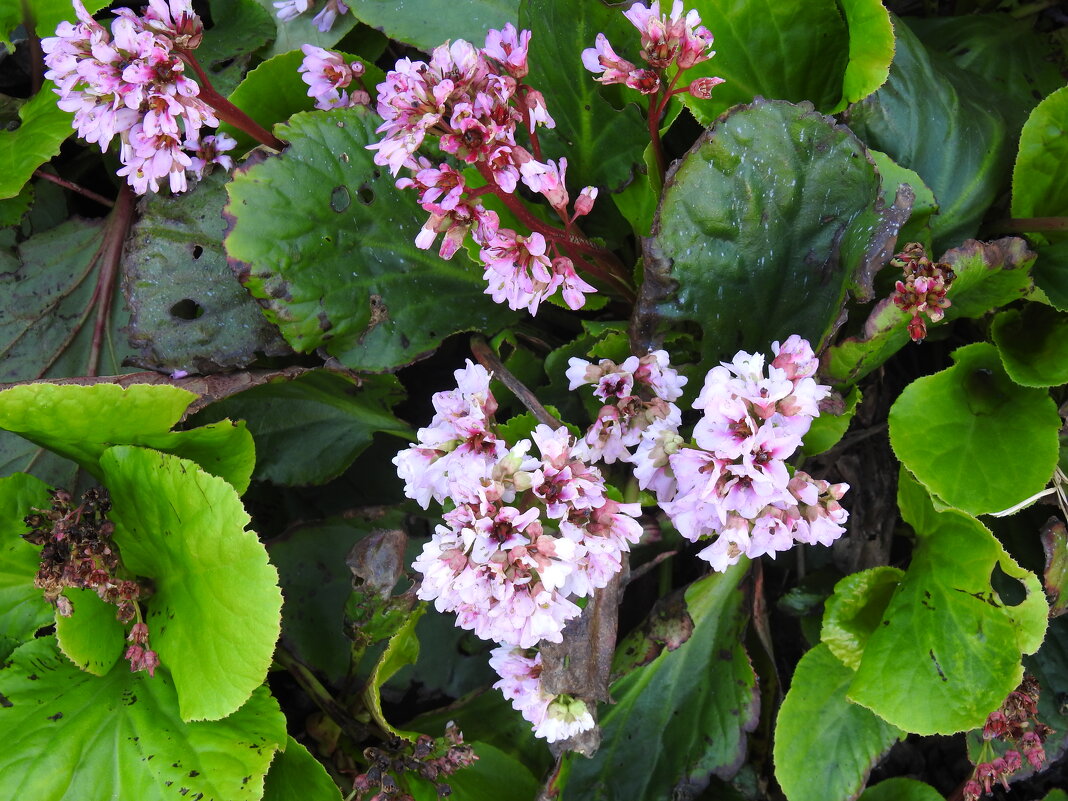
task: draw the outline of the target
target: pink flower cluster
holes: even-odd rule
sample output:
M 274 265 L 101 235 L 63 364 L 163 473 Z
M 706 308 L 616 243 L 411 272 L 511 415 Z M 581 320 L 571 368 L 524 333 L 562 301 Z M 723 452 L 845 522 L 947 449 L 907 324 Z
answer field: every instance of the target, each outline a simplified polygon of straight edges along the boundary
M 704 411 L 693 432 L 694 445 L 690 445 L 679 435 L 677 416 L 658 418 L 642 432 L 642 439 L 631 458 L 640 488 L 654 491 L 661 506 L 683 536 L 692 541 L 716 537 L 699 555 L 721 572 L 744 555 L 752 558 L 789 549 L 796 542 L 829 544 L 842 534 L 847 513 L 838 502 L 849 487 L 816 480 L 799 470 L 792 475 L 784 462 L 799 446 L 829 388 L 817 384 L 813 377 L 818 364 L 808 343 L 795 335 L 782 344 L 773 343 L 774 359 L 765 371 L 764 356 L 739 352 L 731 363 L 712 368 L 693 407 Z
M 359 105 L 368 105 L 370 101 L 369 93 L 362 89 L 356 89 L 349 93 L 345 91 L 354 79 L 359 79 L 365 71 L 363 64 L 358 61 L 347 63 L 340 54 L 306 43 L 301 49 L 305 56 L 298 70 L 304 82 L 309 85 L 308 96 L 314 98 L 316 108 L 323 110 Z
M 594 395 L 604 403 L 595 420 L 586 433 L 585 441 L 594 459 L 610 464 L 616 461 L 634 462 L 632 449 L 646 441 L 645 433 L 653 428 L 677 431 L 681 421 L 681 412 L 673 402 L 680 397 L 687 380 L 671 367 L 666 351 L 659 350 L 641 357 L 631 356 L 619 365 L 608 359 L 601 359 L 597 365 L 576 357 L 570 359 L 566 374 L 571 391 L 585 385 L 594 385 Z M 647 459 L 638 463 L 644 465 Z
M 504 196 L 513 194 L 520 183 L 545 198 L 567 227 L 590 211 L 598 190 L 592 187 L 584 188 L 572 207 L 565 183 L 566 159 L 540 161 L 535 130 L 538 126 L 555 127 L 540 93 L 521 82 L 528 71 L 527 55 L 530 31 L 518 32 L 510 23 L 501 31 L 491 30 L 482 49 L 460 39 L 434 49 L 429 62 L 401 59 L 378 87 L 378 111 L 385 121 L 377 130 L 385 136 L 372 146 L 377 164 L 389 167 L 395 177 L 403 167 L 413 174 L 396 182 L 399 188 L 413 188 L 430 217 L 415 240 L 418 248 L 427 249 L 443 234 L 439 255 L 446 260 L 454 255 L 469 233 L 479 246 L 488 293 L 497 302 L 535 314 L 541 302 L 559 291 L 570 309 L 582 308 L 585 294 L 596 289 L 578 276 L 573 260 L 561 252 L 558 240 L 536 230 L 528 235 L 501 226 L 498 215 L 477 199 L 490 190 Z M 487 185 L 469 186 L 469 177 L 445 162 L 438 164 L 415 154 L 428 136 L 437 138 L 440 150 L 461 162 L 473 166 Z M 534 153 L 517 143 L 517 131 L 525 127 Z
M 204 29 L 189 0 L 150 0 L 141 17 L 128 8 L 118 8 L 110 32 L 94 20 L 79 0 L 71 0 L 80 23 L 61 22 L 54 37 L 44 38 L 41 43 L 48 69 L 45 76 L 56 83 L 59 108 L 75 113 L 73 124 L 80 137 L 104 150 L 117 134 L 121 142 L 119 158 L 124 166 L 118 171 L 138 193 L 157 190 L 165 178 L 174 192 L 187 190 L 189 173 L 200 179 L 212 163 L 229 170 L 233 162 L 224 153 L 237 143 L 225 134 L 201 136 L 202 127 L 217 127 L 219 122 L 211 108 L 199 99 L 199 84 L 185 76 L 181 53 L 198 47 Z
M 539 425 L 531 434 L 541 458 L 528 455 L 532 442 L 525 439 L 511 448 L 495 434 L 493 415 L 497 405 L 489 387 L 490 376 L 484 368 L 469 361 L 466 368 L 456 371 L 457 390 L 437 393 L 432 400 L 436 413 L 429 427 L 418 430 L 418 442 L 393 458 L 408 495 L 426 509 L 431 499 L 453 505 L 413 566 L 423 577 L 418 597 L 434 601 L 438 611 L 455 611 L 458 625 L 505 646 L 530 649 L 543 640 L 560 642 L 564 625 L 582 611 L 573 599 L 589 596 L 595 589 L 604 587 L 621 568 L 622 554 L 641 537 L 640 506 L 610 500 L 600 471 L 588 464 L 588 450 L 565 429 Z M 518 709 L 533 709 L 534 701 L 525 694 L 515 704 Z
M 927 316 L 931 322 L 938 322 L 943 319 L 946 309 L 952 305 L 946 295 L 955 278 L 955 274 L 950 265 L 944 262 L 932 262 L 922 245 L 918 243 L 908 243 L 902 252 L 895 255 L 890 264 L 903 269 L 903 279 L 896 282 L 892 299 L 899 308 L 912 316 L 908 325 L 909 337 L 915 342 L 920 342 L 926 337 L 927 331 L 923 315 Z
M 709 77 L 697 79 L 684 88 L 674 89 L 680 73 L 697 64 L 711 59 L 716 53 L 712 50 L 713 36 L 709 30 L 701 25 L 701 19 L 696 9 L 683 13 L 683 0 L 674 0 L 670 15 L 661 15 L 659 0 L 655 0 L 649 7 L 637 2 L 623 13 L 641 34 L 641 55 L 649 68 L 641 68 L 617 55 L 603 33 L 597 35 L 595 47 L 583 50 L 582 61 L 587 70 L 600 76 L 595 80 L 605 84 L 623 84 L 646 95 L 654 95 L 661 91 L 667 78 L 666 71 L 674 65 L 678 71 L 667 89 L 670 94 L 687 92 L 696 97 L 707 99 L 715 86 L 724 82 L 721 78 Z
M 330 30 L 337 18 L 347 13 L 350 9 L 343 0 L 327 0 L 323 8 L 314 16 L 313 20 L 319 31 L 324 33 Z M 272 4 L 277 9 L 275 17 L 284 22 L 288 22 L 303 14 L 316 5 L 316 0 L 282 0 Z

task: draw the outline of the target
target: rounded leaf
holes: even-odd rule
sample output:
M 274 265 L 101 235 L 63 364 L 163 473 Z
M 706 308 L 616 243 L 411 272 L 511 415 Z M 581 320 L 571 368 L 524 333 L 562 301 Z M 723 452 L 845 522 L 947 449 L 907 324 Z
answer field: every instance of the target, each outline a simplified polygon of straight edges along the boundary
M 114 538 L 128 570 L 153 580 L 155 591 L 146 603 L 150 643 L 173 676 L 183 720 L 220 719 L 238 709 L 264 680 L 280 630 L 281 595 L 277 573 L 255 533 L 246 529 L 249 519 L 232 485 L 201 470 L 195 463 L 171 455 L 132 446 L 117 446 L 106 451 L 100 462 L 113 503 Z
M 1068 315 L 1038 303 L 1029 303 L 1022 309 L 1009 309 L 997 316 L 992 326 L 991 334 L 1006 372 L 1018 384 L 1029 387 L 1052 387 L 1068 383 Z
M 826 600 L 821 635 L 821 640 L 844 665 L 853 670 L 859 667 L 866 642 L 881 621 L 886 608 L 904 573 L 900 569 L 884 566 L 859 572 L 845 577 L 835 587 L 834 594 Z
M 901 394 L 889 412 L 889 438 L 896 455 L 921 483 L 946 503 L 974 515 L 1002 511 L 1040 491 L 1052 477 L 1058 454 L 1057 432 L 1061 424 L 1056 405 L 1046 391 L 1018 386 L 1006 374 L 995 347 L 987 343 L 977 343 L 957 349 L 953 354 L 955 365 L 934 375 L 916 379 Z
M 1021 132 L 1019 149 L 1013 173 L 1012 192 L 1012 216 L 1025 218 L 1036 217 L 1068 216 L 1068 172 L 1063 168 L 1068 158 L 1068 87 L 1063 87 L 1046 98 L 1032 111 Z M 1066 235 L 1062 232 L 1050 232 L 1047 237 L 1054 241 L 1063 241 Z

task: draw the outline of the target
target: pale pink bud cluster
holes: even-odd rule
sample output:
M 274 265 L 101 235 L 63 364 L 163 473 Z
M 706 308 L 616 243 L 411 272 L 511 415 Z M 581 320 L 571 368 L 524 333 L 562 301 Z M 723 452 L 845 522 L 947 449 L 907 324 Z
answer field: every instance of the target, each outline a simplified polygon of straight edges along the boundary
M 229 170 L 232 160 L 222 154 L 237 143 L 225 134 L 202 138 L 202 127 L 217 127 L 219 122 L 211 108 L 199 99 L 199 84 L 185 76 L 181 53 L 198 47 L 204 29 L 188 0 L 150 0 L 141 17 L 128 8 L 117 8 L 110 32 L 92 18 L 80 0 L 72 0 L 79 23 L 61 22 L 55 36 L 42 39 L 48 78 L 55 82 L 59 108 L 75 113 L 73 124 L 80 137 L 104 150 L 116 135 L 121 139 L 119 175 L 125 177 L 136 192 L 158 191 L 160 182 L 166 180 L 172 192 L 186 191 L 190 174 L 198 179 L 214 164 Z
M 329 31 L 338 17 L 347 13 L 350 9 L 343 0 L 327 0 L 322 9 L 314 16 L 313 20 L 319 31 L 324 33 Z M 288 22 L 300 16 L 316 5 L 316 0 L 282 0 L 272 4 L 277 9 L 275 17 L 284 22 Z
M 620 365 L 604 358 L 595 365 L 577 357 L 571 358 L 566 373 L 571 391 L 585 385 L 594 385 L 593 394 L 604 403 L 585 436 L 585 442 L 593 458 L 608 464 L 618 461 L 635 463 L 645 470 L 651 462 L 648 457 L 635 461 L 633 448 L 642 446 L 648 432 L 655 428 L 648 438 L 650 442 L 659 442 L 658 433 L 662 431 L 676 432 L 681 422 L 681 412 L 673 402 L 680 397 L 687 379 L 670 366 L 667 351 L 659 350 L 640 357 L 630 356 Z M 655 486 L 657 479 L 650 475 L 648 482 Z
M 730 363 L 724 363 L 708 372 L 702 391 L 692 406 L 704 412 L 693 431 L 694 445 L 684 444 L 670 420 L 649 427 L 632 459 L 640 488 L 654 490 L 662 508 L 682 535 L 693 542 L 715 538 L 699 555 L 721 572 L 745 555 L 751 558 L 790 549 L 795 542 L 829 544 L 842 535 L 847 514 L 838 502 L 849 487 L 817 480 L 798 470 L 792 476 L 785 462 L 799 446 L 829 389 L 813 380 L 818 363 L 808 343 L 796 335 L 772 346 L 775 357 L 765 370 L 764 356 L 739 352 Z
M 316 108 L 322 110 L 370 104 L 370 95 L 361 88 L 354 89 L 351 93 L 345 91 L 354 79 L 360 79 L 366 68 L 358 61 L 346 62 L 340 54 L 306 43 L 302 48 L 304 58 L 298 70 L 303 80 L 309 87 L 307 95 L 314 98 Z
M 520 184 L 543 197 L 568 225 L 591 210 L 597 190 L 585 187 L 571 209 L 565 182 L 567 159 L 539 161 L 517 138 L 522 129 L 531 137 L 538 126 L 555 127 L 541 94 L 521 81 L 528 71 L 527 55 L 530 33 L 507 25 L 502 31 L 491 30 L 482 49 L 460 39 L 434 49 L 429 62 L 401 59 L 378 87 L 378 111 L 385 121 L 378 129 L 384 138 L 371 146 L 376 164 L 389 167 L 395 177 L 404 167 L 413 174 L 397 181 L 398 188 L 413 188 L 430 217 L 415 240 L 418 248 L 427 249 L 443 234 L 439 255 L 446 260 L 453 256 L 469 233 L 479 247 L 487 290 L 495 301 L 535 314 L 540 304 L 558 291 L 570 309 L 582 308 L 585 294 L 596 290 L 578 275 L 573 261 L 561 252 L 556 241 L 548 241 L 541 232 L 526 234 L 501 227 L 498 215 L 477 199 L 487 191 L 510 196 Z M 474 168 L 491 186 L 469 187 L 465 176 L 447 163 L 436 164 L 415 154 L 428 137 L 436 138 L 441 151 Z
M 688 92 L 698 98 L 707 99 L 715 86 L 723 82 L 721 78 L 710 77 L 700 78 L 683 88 L 675 88 L 678 79 L 677 74 L 668 85 L 666 71 L 674 66 L 679 73 L 697 64 L 711 59 L 716 53 L 712 50 L 713 34 L 703 26 L 697 10 L 690 10 L 683 14 L 683 0 L 674 0 L 670 15 L 661 15 L 659 0 L 655 0 L 649 7 L 637 2 L 623 13 L 641 34 L 641 56 L 648 66 L 640 68 L 617 54 L 603 33 L 596 36 L 595 47 L 583 50 L 582 60 L 586 69 L 598 75 L 597 80 L 604 84 L 623 84 L 644 94 L 655 95 L 666 87 L 670 94 Z
M 452 506 L 412 566 L 423 575 L 418 597 L 434 601 L 438 611 L 455 611 L 458 625 L 504 646 L 530 649 L 542 641 L 560 642 L 564 625 L 582 611 L 573 599 L 587 597 L 621 570 L 622 556 L 641 537 L 640 505 L 618 503 L 608 498 L 602 475 L 590 462 L 585 446 L 565 429 L 539 425 L 531 435 L 540 457 L 527 455 L 533 443 L 525 439 L 511 448 L 495 434 L 493 416 L 497 403 L 489 389 L 490 376 L 484 368 L 469 361 L 465 369 L 456 371 L 457 390 L 437 393 L 432 400 L 436 413 L 429 427 L 418 430 L 418 442 L 393 458 L 408 495 L 426 508 L 431 499 Z
M 584 701 L 568 695 L 554 695 L 544 691 L 541 680 L 541 654 L 509 646 L 502 646 L 491 651 L 490 664 L 502 679 L 494 684 L 533 727 L 535 735 L 551 743 L 566 739 L 592 728 L 595 724 L 591 714 Z

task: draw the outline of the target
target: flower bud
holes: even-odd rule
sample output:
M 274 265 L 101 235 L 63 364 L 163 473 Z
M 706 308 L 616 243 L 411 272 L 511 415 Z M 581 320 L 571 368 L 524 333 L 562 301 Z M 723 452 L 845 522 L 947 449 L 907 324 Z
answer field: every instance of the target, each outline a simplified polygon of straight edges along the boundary
M 716 77 L 705 77 L 694 80 L 687 89 L 688 93 L 692 96 L 699 99 L 710 99 L 712 90 L 719 84 L 724 83 L 724 79 Z

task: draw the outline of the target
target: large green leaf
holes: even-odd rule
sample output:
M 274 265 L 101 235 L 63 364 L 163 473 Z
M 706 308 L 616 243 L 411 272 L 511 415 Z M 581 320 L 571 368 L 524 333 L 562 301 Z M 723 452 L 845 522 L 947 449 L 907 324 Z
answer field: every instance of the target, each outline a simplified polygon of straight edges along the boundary
M 206 470 L 227 480 L 240 492 L 247 490 L 255 460 L 254 442 L 244 423 L 221 422 L 186 431 L 171 431 L 196 395 L 186 390 L 167 385 L 131 385 L 125 388 L 114 384 L 100 383 L 92 385 L 25 384 L 0 392 L 0 429 L 16 433 L 28 440 L 76 462 L 99 479 L 102 475 L 99 460 L 105 449 L 117 444 L 136 444 L 179 455 L 196 461 Z
M 262 801 L 341 801 L 341 792 L 324 767 L 303 745 L 290 736 L 285 746 L 285 750 L 277 754 L 266 776 Z
M 230 200 L 227 210 L 235 220 L 226 240 L 227 252 L 244 285 L 262 302 L 267 315 L 297 351 L 307 352 L 321 347 L 348 367 L 379 371 L 401 366 L 434 349 L 445 337 L 458 331 L 493 329 L 516 315 L 486 298 L 479 270 L 459 251 L 451 262 L 440 261 L 435 250 L 419 251 L 412 241 L 426 218 L 410 193 L 396 190 L 393 179 L 375 166 L 366 146 L 375 140 L 375 118 L 366 110 L 356 108 L 297 115 L 278 133 L 293 144 L 282 154 L 238 171 L 228 188 Z
M 222 244 L 225 227 L 222 211 L 226 198 L 224 186 L 227 176 L 221 170 L 201 183 L 194 192 L 173 196 L 158 194 L 147 197 L 124 252 L 124 289 L 131 311 L 129 331 L 131 343 L 142 350 L 137 363 L 148 368 L 205 373 L 246 366 L 261 355 L 278 356 L 290 352 L 287 346 L 229 270 Z
M 981 317 L 989 311 L 1024 297 L 1032 291 L 1030 268 L 1036 257 L 1021 238 L 1005 238 L 990 242 L 969 241 L 962 246 L 946 252 L 941 259 L 953 268 L 956 278 L 946 294 L 952 305 L 946 311 L 945 321 L 966 317 Z M 874 307 L 858 336 L 848 338 L 831 347 L 825 360 L 827 377 L 836 383 L 852 384 L 882 364 L 910 341 L 907 327 L 910 317 L 899 309 L 890 298 L 885 298 Z
M 854 677 L 854 671 L 840 662 L 824 643 L 806 652 L 798 664 L 776 721 L 774 743 L 775 776 L 789 801 L 841 801 L 856 798 L 875 764 L 904 733 L 863 707 L 847 700 L 846 691 Z
M 556 124 L 556 129 L 542 129 L 538 135 L 548 158 L 567 157 L 567 176 L 574 195 L 583 185 L 607 186 L 616 191 L 631 180 L 634 167 L 642 163 L 644 150 L 650 141 L 647 126 L 636 105 L 628 104 L 618 111 L 601 95 L 600 86 L 582 66 L 581 51 L 593 46 L 598 33 L 603 32 L 614 42 L 623 34 L 636 37 L 637 31 L 616 8 L 596 2 L 575 2 L 571 0 L 526 0 L 521 5 L 519 27 L 532 31 L 529 51 L 530 71 L 526 81 L 544 94 L 549 112 Z
M 943 796 L 931 786 L 923 782 L 905 777 L 895 777 L 881 782 L 866 789 L 860 797 L 859 801 L 944 801 Z
M 21 535 L 29 531 L 23 519 L 35 509 L 47 509 L 51 502 L 47 486 L 31 475 L 16 474 L 0 479 L 0 648 L 15 645 L 32 638 L 35 631 L 53 620 L 53 608 L 43 599 L 41 591 L 32 584 L 40 562 L 39 550 L 22 539 Z
M 72 603 L 74 614 L 68 618 L 58 614 L 55 619 L 57 644 L 65 656 L 81 669 L 98 676 L 105 676 L 120 658 L 124 649 L 125 627 L 116 618 L 117 607 L 99 598 L 95 590 L 68 588 L 63 593 Z
M 998 107 L 1005 111 L 1013 131 L 1018 131 L 1030 112 L 1041 99 L 1064 85 L 1064 79 L 1057 67 L 1058 52 L 1051 46 L 1052 38 L 1035 32 L 1032 19 L 1014 19 L 1010 14 L 997 13 L 993 14 L 970 14 L 966 16 L 910 18 L 908 25 L 932 51 L 946 51 L 957 65 L 979 75 L 988 82 L 996 95 Z
M 213 87 L 224 96 L 229 94 L 241 79 L 247 69 L 251 54 L 271 42 L 275 38 L 276 26 L 272 14 L 255 0 L 210 0 L 212 26 L 206 30 L 202 42 L 194 54 L 198 61 L 207 73 Z
M 764 352 L 773 341 L 797 333 L 817 344 L 838 318 L 846 293 L 864 266 L 866 252 L 843 254 L 842 242 L 863 242 L 875 246 L 897 232 L 882 226 L 883 205 L 879 193 L 879 178 L 862 145 L 849 132 L 804 104 L 798 106 L 778 101 L 761 101 L 733 110 L 701 138 L 669 175 L 651 239 L 645 240 L 645 276 L 637 316 L 647 339 L 687 321 L 700 325 L 704 333 L 703 354 L 706 363 L 731 356 L 738 348 Z
M 727 82 L 715 88 L 710 99 L 701 101 L 685 95 L 683 99 L 702 125 L 710 125 L 723 111 L 739 103 L 749 103 L 758 96 L 798 102 L 808 100 L 822 111 L 832 111 L 843 97 L 843 77 L 846 71 L 850 45 L 846 24 L 833 0 L 695 0 L 686 6 L 698 10 L 703 23 L 715 36 L 716 57 L 685 72 L 686 81 L 703 76 L 720 76 Z M 621 55 L 637 57 L 639 34 L 634 30 L 631 42 L 620 42 Z
M 897 568 L 882 566 L 849 575 L 838 582 L 831 597 L 826 600 L 820 640 L 836 658 L 852 671 L 859 666 L 867 640 L 880 622 L 891 597 L 902 579 L 903 572 Z
M 1016 383 L 1030 387 L 1052 387 L 1068 383 L 1068 315 L 1040 303 L 1028 303 L 1021 309 L 1009 309 L 996 317 L 990 331 L 1006 372 Z
M 404 435 L 411 429 L 391 413 L 390 408 L 404 398 L 404 392 L 398 380 L 391 376 L 369 376 L 359 379 L 340 373 L 317 371 L 304 374 L 294 379 L 280 378 L 217 402 L 198 416 L 198 420 L 245 419 L 256 442 L 257 460 L 254 478 L 285 485 L 322 484 L 338 476 L 369 446 L 376 431 Z
M 124 663 L 117 664 L 104 678 L 80 671 L 59 652 L 52 638 L 43 638 L 23 645 L 13 656 L 13 664 L 0 672 L 0 733 L 5 747 L 0 750 L 0 774 L 6 797 L 45 801 L 82 801 L 102 799 L 136 799 L 140 801 L 172 801 L 176 798 L 211 798 L 229 801 L 258 801 L 263 793 L 263 780 L 274 753 L 286 744 L 285 719 L 276 702 L 265 689 L 258 689 L 240 709 L 223 721 L 185 723 L 181 719 L 174 685 L 165 667 L 152 679 L 145 673 L 132 674 Z
M 755 675 L 743 645 L 745 622 L 739 583 L 749 569 L 747 560 L 722 573 L 711 575 L 694 583 L 686 592 L 686 605 L 695 625 L 691 636 L 679 649 L 662 651 L 653 661 L 624 675 L 610 687 L 615 704 L 601 709 L 602 744 L 592 759 L 572 757 L 571 772 L 562 798 L 589 801 L 642 799 L 648 801 L 672 798 L 673 787 L 706 781 L 710 773 L 729 779 L 744 761 L 747 733 L 757 724 L 758 710 Z
M 1068 156 L 1068 86 L 1053 93 L 1038 105 L 1027 120 L 1020 135 L 1020 143 L 1012 180 L 1012 215 L 1021 218 L 1068 216 L 1068 170 L 1064 167 Z M 1050 232 L 1045 235 L 1052 241 L 1065 241 L 1068 237 L 1066 232 Z
M 955 510 L 936 511 L 928 494 L 903 470 L 900 478 L 898 500 L 903 518 L 912 526 L 918 539 L 910 564 L 879 625 L 870 636 L 848 696 L 899 728 L 921 734 L 947 734 L 979 727 L 1022 679 L 1021 655 L 1037 651 L 1045 632 L 1048 606 L 1038 578 L 1017 565 L 990 531 L 974 518 Z M 995 567 L 1022 583 L 1027 597 L 1016 606 L 1008 606 L 991 584 Z
M 950 505 L 974 515 L 1001 511 L 1040 491 L 1050 479 L 1057 463 L 1059 418 L 1056 405 L 1045 391 L 1016 385 L 1005 372 L 995 347 L 987 343 L 977 343 L 957 349 L 952 355 L 956 365 L 938 373 L 915 380 L 900 395 L 889 412 L 889 439 L 898 458 L 931 492 Z
M 897 46 L 888 82 L 877 92 L 848 111 L 848 124 L 867 145 L 886 153 L 899 164 L 916 171 L 936 195 L 940 212 L 931 219 L 935 246 L 941 250 L 975 234 L 984 214 L 1007 183 L 1012 144 L 1002 112 L 990 99 L 991 87 L 980 77 L 959 69 L 945 56 L 929 53 L 904 23 L 896 20 Z
M 36 169 L 59 153 L 60 146 L 73 132 L 71 125 L 72 114 L 57 107 L 52 82 L 46 82 L 37 94 L 22 105 L 19 110 L 20 125 L 14 130 L 0 130 L 0 198 L 10 198 L 19 194 Z
M 353 0 L 348 3 L 353 15 L 361 21 L 385 33 L 389 38 L 411 44 L 427 52 L 449 40 L 465 39 L 480 47 L 484 42 L 488 29 L 502 29 L 507 22 L 517 23 L 519 0 L 466 0 L 461 4 L 439 0 L 409 0 L 399 3 L 388 0 Z
M 155 591 L 146 603 L 151 644 L 173 676 L 183 720 L 223 718 L 238 709 L 265 678 L 280 629 L 281 594 L 277 574 L 255 533 L 244 528 L 250 520 L 231 485 L 200 470 L 194 463 L 170 455 L 131 446 L 116 446 L 105 452 L 100 462 L 113 503 L 111 518 L 116 524 L 114 539 L 130 572 L 153 580 Z

